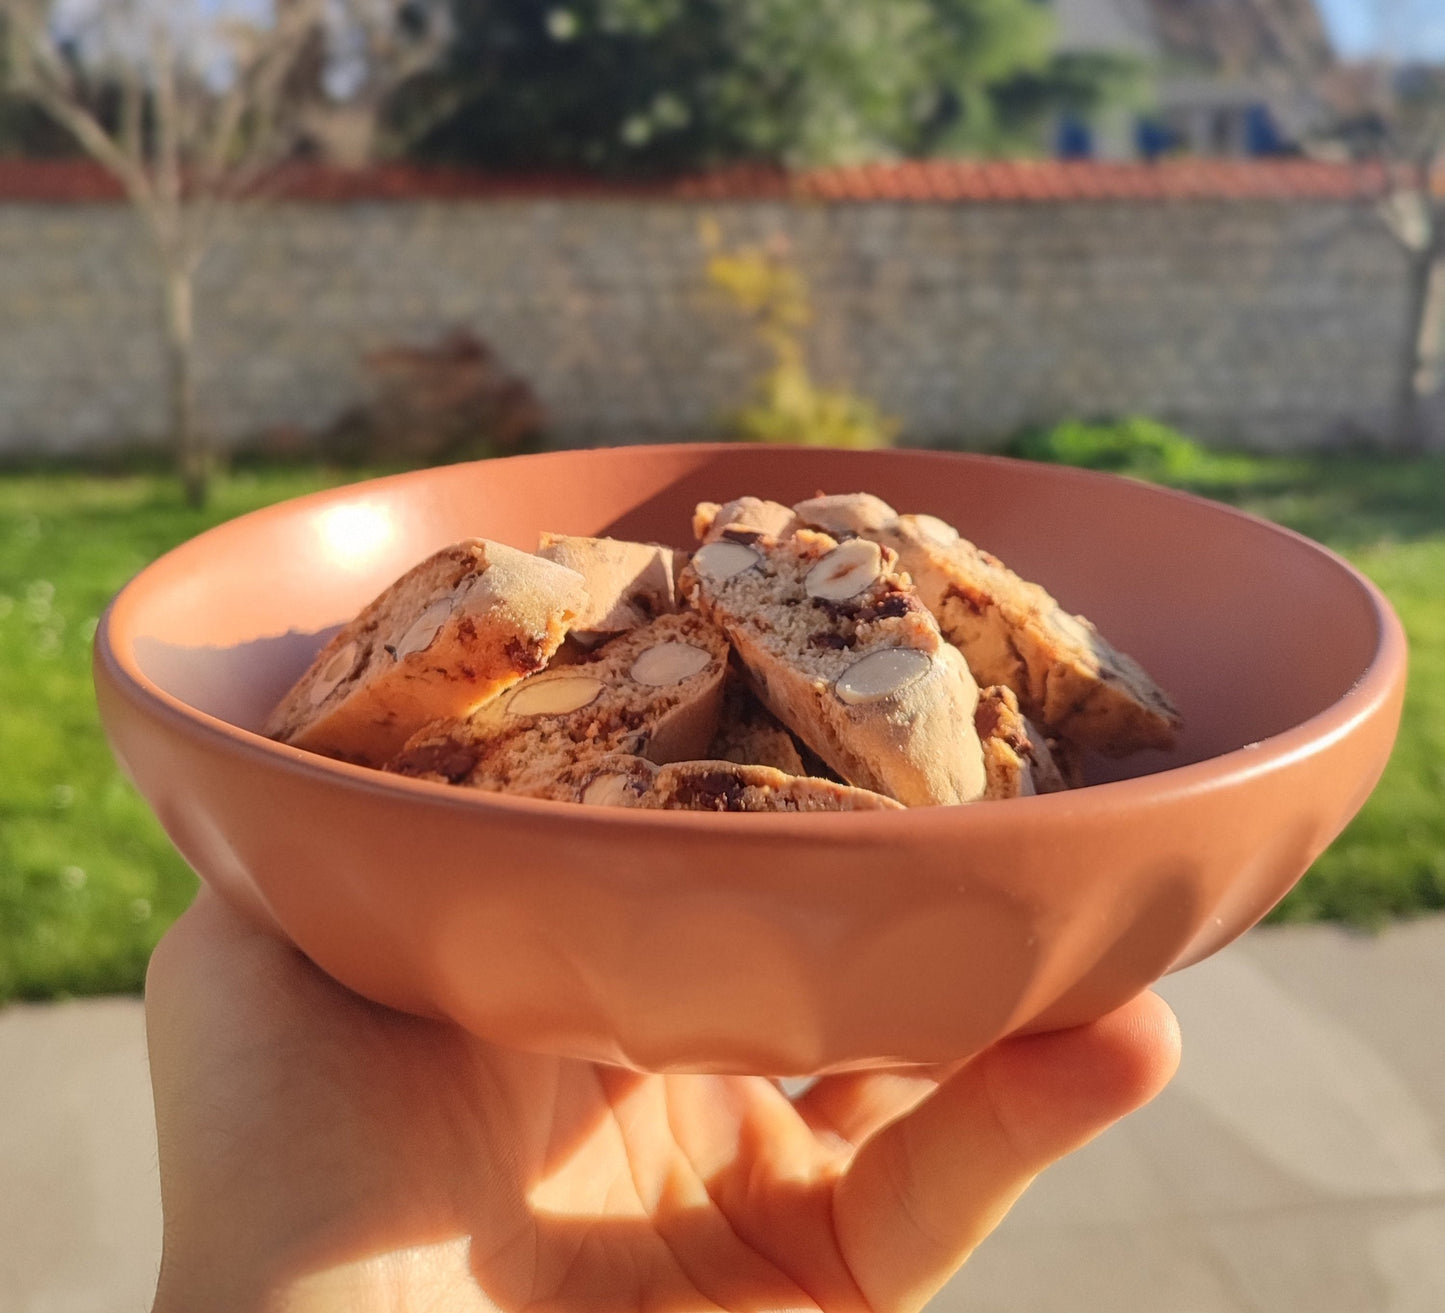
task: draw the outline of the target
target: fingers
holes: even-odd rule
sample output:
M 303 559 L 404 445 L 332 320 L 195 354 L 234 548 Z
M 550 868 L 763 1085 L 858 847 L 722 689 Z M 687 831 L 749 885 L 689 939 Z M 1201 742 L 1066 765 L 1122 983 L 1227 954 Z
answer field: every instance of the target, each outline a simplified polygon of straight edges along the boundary
M 858 1284 L 875 1310 L 919 1309 L 1002 1218 L 1036 1174 L 1155 1096 L 1175 1073 L 1179 1055 L 1178 1023 L 1159 997 L 1146 993 L 1098 1022 L 1072 1030 L 1009 1040 L 978 1056 L 906 1117 L 887 1126 L 863 1146 L 838 1188 L 833 1209 L 838 1240 Z
M 860 1144 L 887 1124 L 906 1114 L 938 1087 L 957 1067 L 949 1066 L 867 1072 L 823 1078 L 793 1102 L 796 1111 L 815 1133 L 852 1145 Z

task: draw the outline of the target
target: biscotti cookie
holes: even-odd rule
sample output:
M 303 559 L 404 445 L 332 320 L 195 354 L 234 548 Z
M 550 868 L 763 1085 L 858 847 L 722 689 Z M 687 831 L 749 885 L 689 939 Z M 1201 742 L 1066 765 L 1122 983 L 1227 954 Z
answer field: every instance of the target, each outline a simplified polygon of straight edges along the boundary
M 790 775 L 803 776 L 812 773 L 806 769 L 796 743 L 789 731 L 761 704 L 744 679 L 739 675 L 728 681 L 719 728 L 706 755 L 710 759 L 770 767 Z
M 481 539 L 469 539 L 438 552 L 395 581 L 332 639 L 273 712 L 264 729 L 269 736 L 298 747 L 361 764 L 379 766 L 396 753 L 411 734 L 432 720 L 464 715 L 547 663 L 587 600 L 582 577 L 574 571 L 507 546 Z
M 876 528 L 877 500 L 862 493 L 822 500 L 867 507 L 858 517 L 860 535 L 892 548 L 947 639 L 961 650 L 980 684 L 1004 684 L 1016 693 L 1023 713 L 1049 733 L 1116 757 L 1144 748 L 1166 748 L 1172 745 L 1181 718 L 1169 699 L 1135 660 L 1111 646 L 1088 619 L 1068 614 L 1043 587 L 1020 578 L 997 558 L 962 537 L 954 527 L 930 515 L 901 515 Z M 794 509 L 806 523 L 805 502 Z
M 591 804 L 646 809 L 734 812 L 825 812 L 871 810 L 901 810 L 901 804 L 883 795 L 822 779 L 796 776 L 767 767 L 720 760 L 683 761 L 656 767 L 636 757 L 612 755 L 578 766 L 560 779 L 556 797 Z
M 802 530 L 781 541 L 763 536 L 750 543 L 719 538 L 698 548 L 681 575 L 680 586 L 691 602 L 725 631 L 763 704 L 847 782 L 914 805 L 968 802 L 981 796 L 985 783 L 982 755 L 973 721 L 978 689 L 957 650 L 942 640 L 936 622 L 892 568 L 894 555 L 863 539 L 840 545 L 828 535 Z
M 661 763 L 701 757 L 716 734 L 728 661 L 728 641 L 718 628 L 694 612 L 665 616 L 615 638 L 579 663 L 533 675 L 468 718 L 432 724 L 413 736 L 387 768 L 395 773 L 538 797 L 554 797 L 557 780 L 584 760 L 621 752 Z
M 672 550 L 662 546 L 602 538 L 580 537 L 542 533 L 537 555 L 582 574 L 590 601 L 571 622 L 570 637 L 586 648 L 639 626 L 660 615 L 676 611 Z
M 902 810 L 902 804 L 878 793 L 817 778 L 791 775 L 768 767 L 719 761 L 690 761 L 671 764 L 661 768 L 649 794 L 661 809 L 731 812 L 814 812 Z
M 1086 771 L 1086 751 L 1075 744 L 1057 736 L 1045 736 L 1044 741 L 1065 789 L 1082 788 L 1087 782 Z M 1031 725 L 1031 730 L 1038 734 L 1037 728 Z
M 1068 614 L 1043 587 L 1020 578 L 996 557 L 972 544 L 935 517 L 899 516 L 886 534 L 948 639 L 961 649 L 980 682 L 1005 684 L 1016 692 L 1022 711 L 1048 732 L 1110 755 L 1121 756 L 1142 748 L 1167 748 L 1173 743 L 1181 718 L 1169 699 L 1137 662 L 1111 646 L 1088 619 Z
M 693 517 L 694 535 L 700 543 L 712 542 L 725 536 L 741 541 L 761 536 L 784 538 L 795 525 L 795 516 L 790 508 L 779 503 L 750 496 L 745 496 L 723 504 L 703 502 L 696 506 Z
M 981 689 L 974 722 L 982 745 L 987 780 L 985 799 L 1003 799 L 1062 791 L 1067 785 L 1047 742 L 1020 712 L 1015 694 L 1005 686 L 993 685 Z

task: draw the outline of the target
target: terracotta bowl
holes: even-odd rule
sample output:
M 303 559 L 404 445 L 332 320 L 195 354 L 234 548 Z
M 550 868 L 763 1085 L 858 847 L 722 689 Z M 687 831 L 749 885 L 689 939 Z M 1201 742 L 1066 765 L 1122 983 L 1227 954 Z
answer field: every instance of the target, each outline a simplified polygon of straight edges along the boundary
M 1116 477 L 979 456 L 679 445 L 551 454 L 422 471 L 303 498 L 229 522 L 162 557 L 120 592 L 98 629 L 95 670 L 102 718 L 115 751 L 186 858 L 212 887 L 359 993 L 394 1007 L 447 1018 L 506 1045 L 650 1069 L 793 1075 L 960 1058 L 1009 1033 L 1067 1026 L 1103 1015 L 1166 973 L 1210 955 L 1266 914 L 1359 808 L 1382 772 L 1397 727 L 1406 666 L 1402 629 L 1378 590 L 1333 554 L 1290 532 L 1215 504 Z M 750 493 L 793 502 L 819 491 L 872 490 L 902 510 L 939 514 L 1091 619 L 1148 667 L 1179 702 L 1187 725 L 1175 750 L 1092 767 L 1091 786 L 1061 795 L 909 812 L 787 816 L 614 811 L 470 792 L 336 763 L 262 738 L 255 729 L 329 633 L 404 569 L 441 546 L 473 533 L 532 549 L 539 529 L 688 543 L 692 505 Z

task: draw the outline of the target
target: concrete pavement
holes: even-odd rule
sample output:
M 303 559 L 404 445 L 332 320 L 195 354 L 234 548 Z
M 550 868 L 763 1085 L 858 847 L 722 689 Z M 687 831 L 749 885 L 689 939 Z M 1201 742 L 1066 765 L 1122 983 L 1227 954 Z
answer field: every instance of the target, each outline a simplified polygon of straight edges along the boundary
M 1366 937 L 1328 927 L 1260 928 L 1209 961 L 1167 980 L 1161 989 L 1182 1018 L 1186 1056 L 1177 1080 L 1156 1102 L 1044 1176 L 931 1308 L 941 1313 L 1441 1313 L 1445 1293 L 1445 915 Z M 140 1005 L 134 1000 L 111 999 L 0 1011 L 0 1311 L 10 1313 L 135 1313 L 148 1307 L 158 1260 L 160 1227 L 154 1147 Z
M 135 999 L 109 998 L 45 1006 L 16 1006 L 0 1011 L 0 1313 L 140 1313 L 149 1308 L 158 1269 L 161 1227 L 155 1142 L 141 1005 Z
M 1181 1018 L 1185 1054 L 1178 1077 L 1158 1100 L 1043 1176 L 934 1305 L 934 1313 L 1410 1313 L 1442 1313 L 1445 1299 L 1445 917 L 1435 917 L 1368 937 L 1327 927 L 1264 928 L 1159 987 Z

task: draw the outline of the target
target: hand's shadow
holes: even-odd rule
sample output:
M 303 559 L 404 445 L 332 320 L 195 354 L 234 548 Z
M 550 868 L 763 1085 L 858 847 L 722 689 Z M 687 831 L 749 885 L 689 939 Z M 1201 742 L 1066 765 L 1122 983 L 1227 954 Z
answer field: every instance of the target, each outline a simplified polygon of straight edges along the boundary
M 140 635 L 135 640 L 135 658 L 143 673 L 165 691 L 190 706 L 237 727 L 260 733 L 268 715 L 308 666 L 314 655 L 343 627 L 338 624 L 310 633 L 295 631 L 225 647 L 187 647 Z

